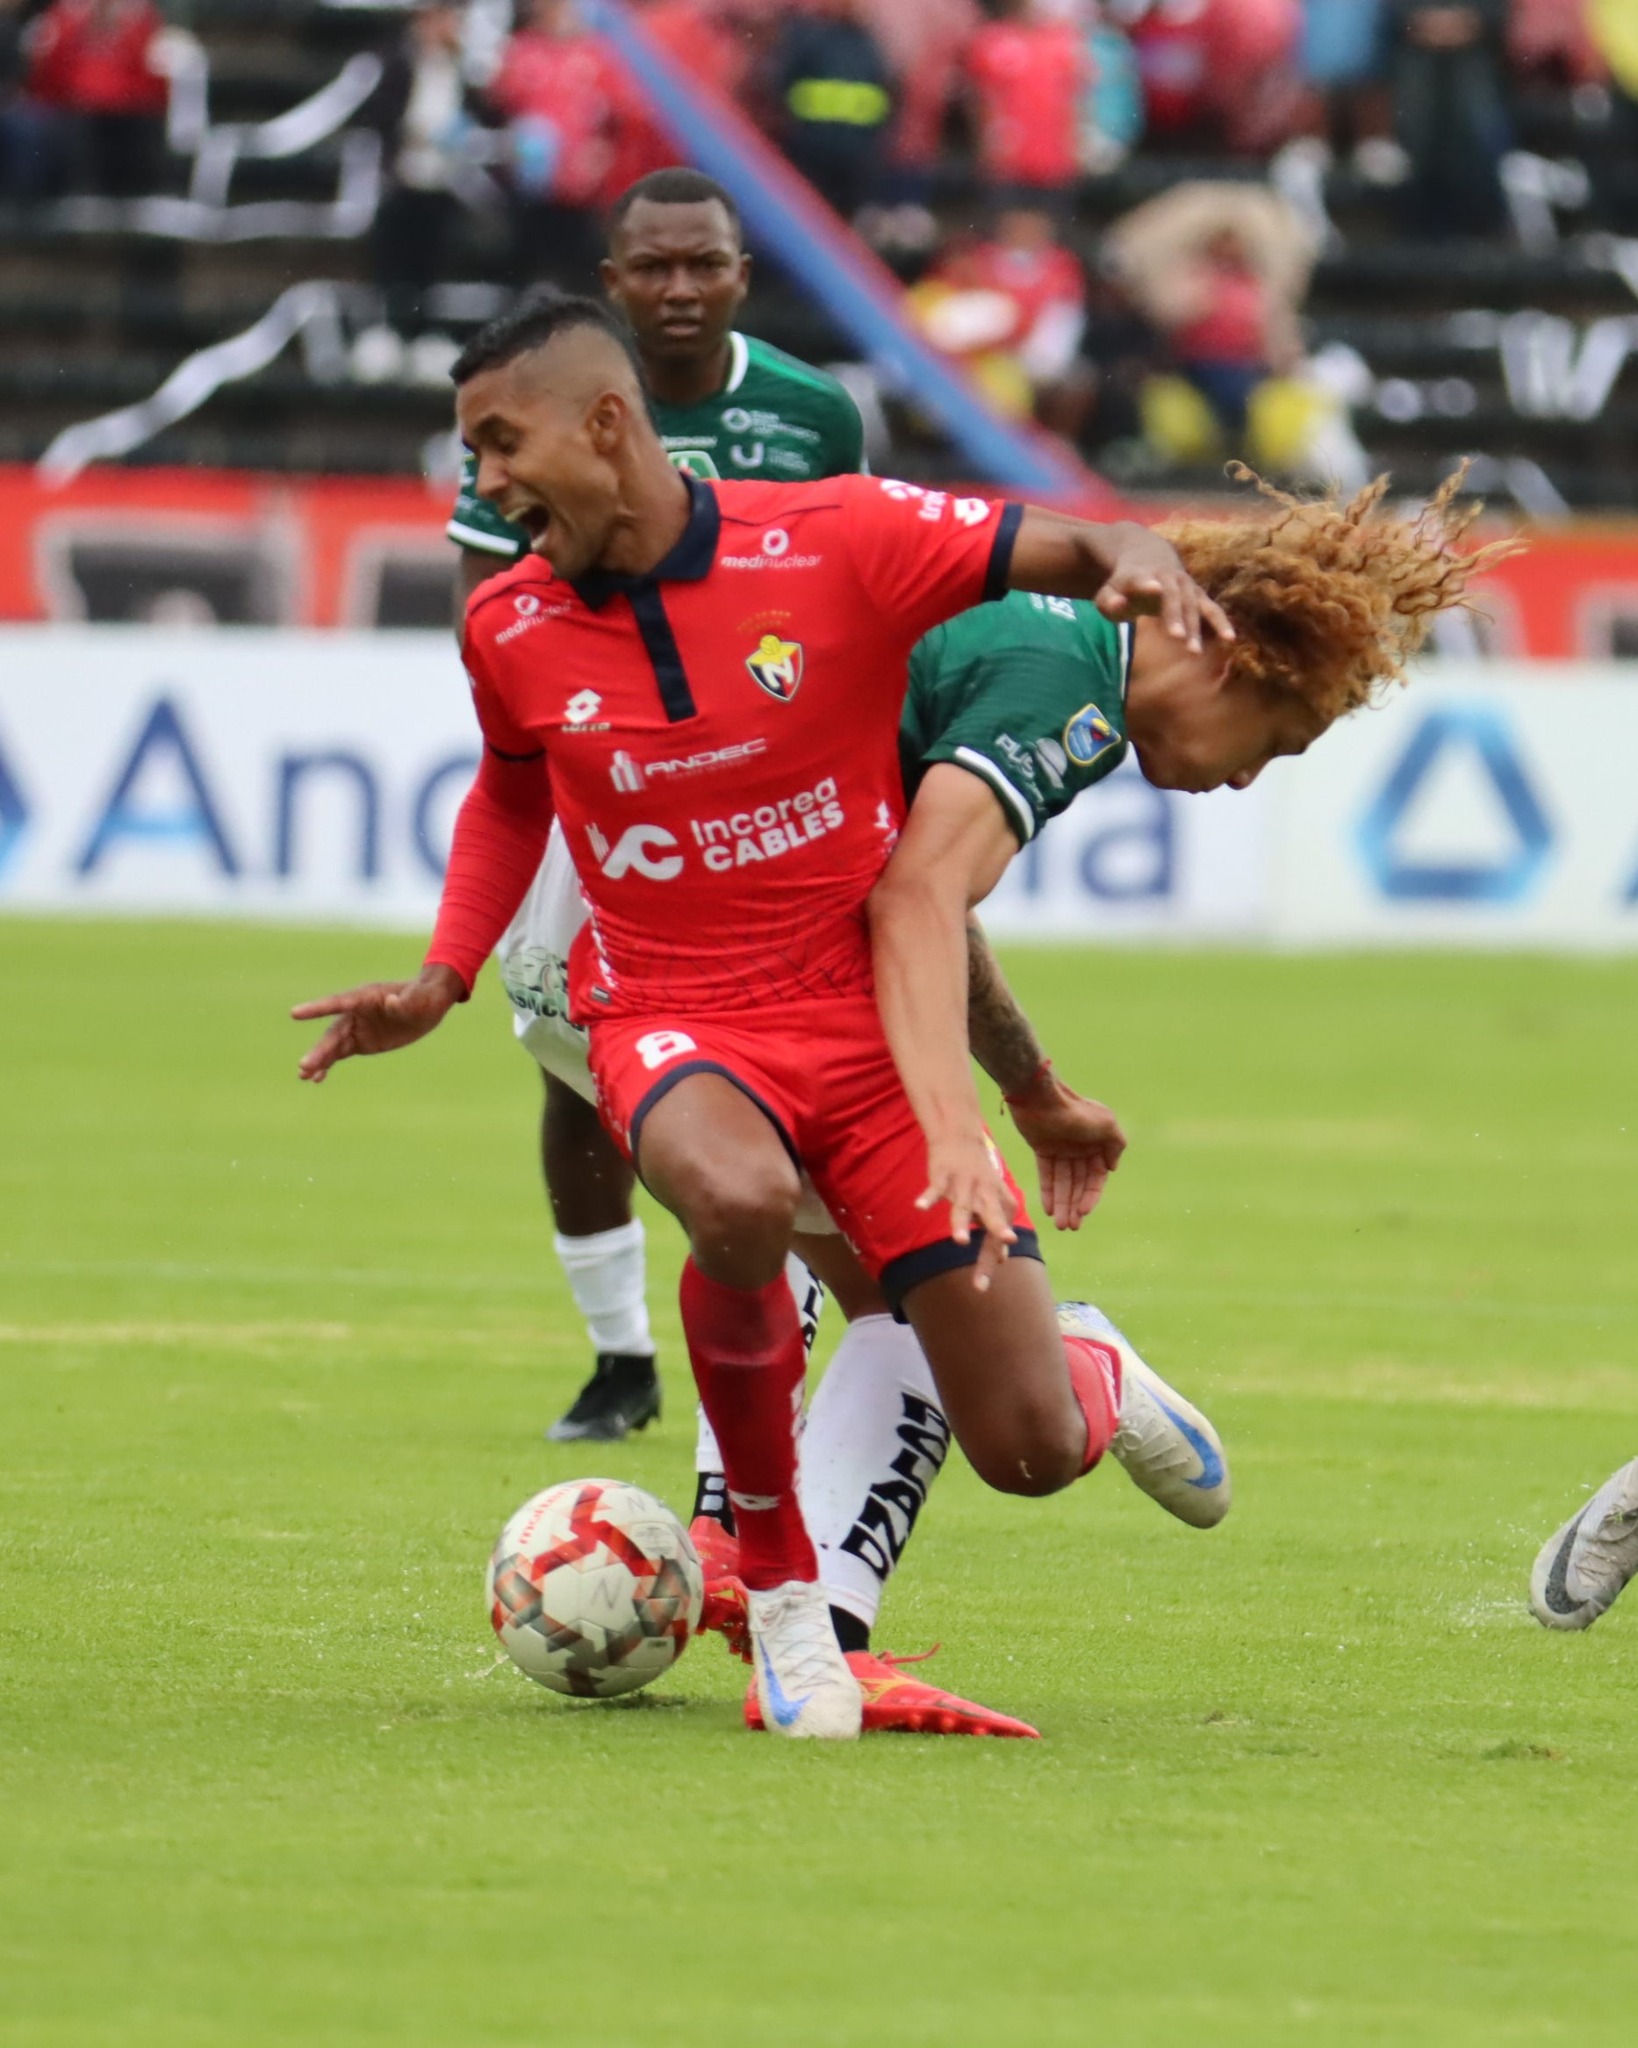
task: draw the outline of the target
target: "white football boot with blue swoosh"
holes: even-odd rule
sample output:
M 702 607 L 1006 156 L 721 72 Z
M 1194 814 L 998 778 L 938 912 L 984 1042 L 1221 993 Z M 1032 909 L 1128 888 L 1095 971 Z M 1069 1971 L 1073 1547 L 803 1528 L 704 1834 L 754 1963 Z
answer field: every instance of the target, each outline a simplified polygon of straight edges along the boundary
M 827 1598 L 821 1585 L 792 1581 L 767 1591 L 749 1590 L 746 1595 L 755 1682 L 766 1728 L 787 1737 L 844 1740 L 859 1736 L 864 1698 L 858 1681 L 844 1658 L 835 1633 Z
M 1209 1420 L 1147 1365 L 1116 1326 L 1091 1303 L 1060 1303 L 1057 1317 L 1064 1334 L 1114 1347 L 1121 1363 L 1121 1403 L 1111 1451 L 1137 1485 L 1177 1518 L 1194 1527 L 1209 1528 L 1224 1520 L 1231 1504 L 1231 1483 L 1221 1438 Z
M 1540 1551 L 1531 1578 L 1531 1609 L 1543 1626 L 1561 1630 L 1583 1630 L 1601 1617 L 1638 1572 L 1638 1459 L 1616 1472 L 1555 1534 Z

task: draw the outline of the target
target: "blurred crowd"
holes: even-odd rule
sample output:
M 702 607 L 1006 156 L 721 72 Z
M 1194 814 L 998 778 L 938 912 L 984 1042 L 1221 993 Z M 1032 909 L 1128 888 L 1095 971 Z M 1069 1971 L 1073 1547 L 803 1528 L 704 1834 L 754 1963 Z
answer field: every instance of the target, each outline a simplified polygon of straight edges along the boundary
M 1509 95 L 1518 80 L 1542 75 L 1629 95 L 1638 85 L 1638 7 L 1633 0 L 799 0 L 641 0 L 648 27 L 678 66 L 749 111 L 838 211 L 890 241 L 929 233 L 921 217 L 940 161 L 964 152 L 990 194 L 1063 211 L 1082 177 L 1108 171 L 1134 148 L 1267 154 L 1298 136 L 1341 151 L 1372 181 L 1413 187 L 1405 225 L 1431 234 L 1483 223 L 1496 209 L 1494 167 L 1509 143 Z M 570 0 L 414 0 L 375 115 L 396 146 L 395 180 L 409 190 L 434 191 L 482 134 L 518 199 L 565 215 L 596 211 L 631 174 L 669 153 L 640 94 Z M 0 190 L 28 198 L 74 188 L 127 196 L 150 190 L 158 171 L 166 96 L 166 18 L 157 0 L 0 0 Z
M 1502 226 L 1517 92 L 1539 82 L 1602 97 L 1605 118 L 1638 140 L 1638 0 L 800 0 L 639 0 L 647 28 L 678 68 L 753 119 L 834 209 L 898 267 L 925 333 L 971 366 L 1000 407 L 1094 446 L 1135 431 L 1187 455 L 1244 447 L 1271 464 L 1333 407 L 1303 359 L 1298 310 L 1327 226 L 1323 202 L 1300 204 L 1334 168 L 1378 191 L 1400 233 L 1418 238 L 1490 233 Z M 371 245 L 384 316 L 361 374 L 389 375 L 430 329 L 429 300 L 475 210 L 501 221 L 496 273 L 590 283 L 607 206 L 634 177 L 676 156 L 641 91 L 572 0 L 420 0 L 393 33 L 379 87 L 359 116 L 382 136 L 384 182 Z M 168 28 L 156 0 L 0 0 L 0 195 L 26 203 L 77 190 L 128 197 L 151 190 L 162 171 Z M 1089 250 L 1073 231 L 1077 193 L 1137 152 L 1198 160 L 1226 155 L 1275 165 L 1273 184 L 1188 177 L 1137 209 Z

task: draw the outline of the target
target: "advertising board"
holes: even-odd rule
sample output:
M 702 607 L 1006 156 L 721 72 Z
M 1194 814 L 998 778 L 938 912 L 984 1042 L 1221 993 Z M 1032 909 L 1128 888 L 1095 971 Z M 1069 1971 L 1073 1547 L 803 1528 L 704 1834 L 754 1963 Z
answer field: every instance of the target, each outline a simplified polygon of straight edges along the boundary
M 984 912 L 999 938 L 1268 943 L 1295 946 L 1450 944 L 1615 950 L 1638 944 L 1638 692 L 1619 667 L 1432 665 L 1387 704 L 1344 721 L 1298 761 L 1276 761 L 1250 791 L 1188 797 L 1150 789 L 1130 761 L 1020 854 Z M 267 918 L 427 928 L 433 914 L 454 815 L 476 764 L 478 742 L 461 665 L 447 634 L 234 629 L 0 628 L 0 909 Z

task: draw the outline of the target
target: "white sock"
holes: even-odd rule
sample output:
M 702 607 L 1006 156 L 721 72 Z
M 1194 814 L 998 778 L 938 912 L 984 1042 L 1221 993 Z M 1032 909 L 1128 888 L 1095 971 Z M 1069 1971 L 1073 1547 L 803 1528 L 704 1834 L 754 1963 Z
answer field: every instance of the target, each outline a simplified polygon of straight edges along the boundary
M 873 1627 L 883 1592 L 948 1451 L 950 1434 L 925 1357 L 913 1331 L 885 1314 L 859 1318 L 848 1327 L 810 1407 L 800 1450 L 799 1482 L 803 1511 L 818 1554 L 821 1580 L 830 1603 Z
M 554 1246 L 596 1352 L 652 1357 L 655 1350 L 646 1306 L 644 1226 L 639 1218 L 621 1227 L 587 1236 L 554 1235 Z
M 797 1309 L 802 1331 L 806 1356 L 810 1359 L 816 1340 L 826 1294 L 823 1285 L 795 1252 L 788 1252 L 785 1271 Z

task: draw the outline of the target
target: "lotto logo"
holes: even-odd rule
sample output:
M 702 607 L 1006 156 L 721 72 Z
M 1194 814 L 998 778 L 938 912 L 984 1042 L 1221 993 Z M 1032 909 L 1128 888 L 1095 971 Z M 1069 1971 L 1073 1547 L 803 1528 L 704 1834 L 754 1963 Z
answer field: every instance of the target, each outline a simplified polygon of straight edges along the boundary
M 636 1050 L 648 1070 L 653 1071 L 672 1059 L 697 1050 L 696 1042 L 688 1034 L 677 1031 L 660 1031 L 647 1034 L 636 1042 Z
M 564 714 L 566 721 L 572 725 L 581 725 L 593 718 L 601 707 L 601 698 L 598 693 L 585 688 L 568 701 Z
M 587 826 L 587 839 L 602 871 L 608 879 L 618 882 L 632 872 L 655 881 L 670 881 L 683 871 L 684 860 L 675 850 L 679 843 L 670 832 L 658 826 L 639 824 L 627 828 L 612 848 L 604 835 L 595 824 Z

